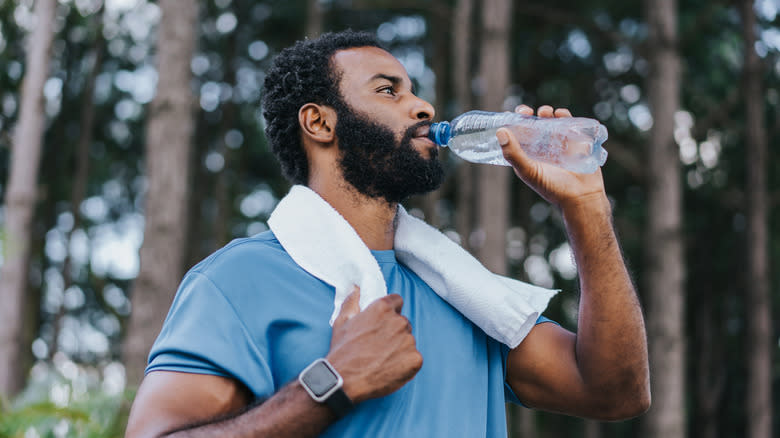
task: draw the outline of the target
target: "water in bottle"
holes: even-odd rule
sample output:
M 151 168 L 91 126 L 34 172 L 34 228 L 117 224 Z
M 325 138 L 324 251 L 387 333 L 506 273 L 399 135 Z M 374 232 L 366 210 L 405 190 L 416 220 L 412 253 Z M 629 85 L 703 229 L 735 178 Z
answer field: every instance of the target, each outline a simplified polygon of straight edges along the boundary
M 495 134 L 499 128 L 506 127 L 512 131 L 525 152 L 533 159 L 553 164 L 571 171 L 581 173 L 593 173 L 606 161 L 607 151 L 600 146 L 607 138 L 607 129 L 596 120 L 578 117 L 558 118 L 543 118 L 509 112 L 498 113 L 479 111 L 470 111 L 459 116 L 450 122 L 435 123 L 430 127 L 429 138 L 439 145 L 449 147 L 454 153 L 467 161 L 508 166 L 511 165 L 505 159 Z

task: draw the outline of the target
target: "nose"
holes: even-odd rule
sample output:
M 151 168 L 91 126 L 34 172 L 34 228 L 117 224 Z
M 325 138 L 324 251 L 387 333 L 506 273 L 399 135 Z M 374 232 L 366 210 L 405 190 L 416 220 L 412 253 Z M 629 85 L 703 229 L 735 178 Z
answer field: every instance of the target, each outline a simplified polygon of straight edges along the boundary
M 419 120 L 432 120 L 435 114 L 435 110 L 431 104 L 425 100 L 421 98 L 415 96 L 415 101 L 412 107 L 411 118 Z

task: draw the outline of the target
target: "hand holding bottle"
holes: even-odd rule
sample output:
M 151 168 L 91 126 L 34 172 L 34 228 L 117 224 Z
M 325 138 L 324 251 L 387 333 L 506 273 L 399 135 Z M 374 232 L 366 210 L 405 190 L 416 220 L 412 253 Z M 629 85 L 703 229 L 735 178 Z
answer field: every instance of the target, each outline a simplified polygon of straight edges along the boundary
M 502 148 L 504 158 L 510 163 L 519 177 L 550 203 L 566 208 L 571 204 L 586 201 L 595 196 L 605 198 L 603 181 L 600 169 L 597 168 L 595 172 L 586 174 L 572 172 L 555 165 L 532 159 L 522 148 L 516 137 L 509 128 L 501 128 L 495 133 Z M 560 108 L 555 110 L 550 106 L 545 105 L 538 109 L 537 116 L 543 118 L 564 118 L 573 117 L 567 109 Z M 525 105 L 521 105 L 516 108 L 515 112 L 526 115 L 533 115 L 533 109 Z
M 520 142 L 523 149 L 533 159 L 553 164 L 571 171 L 581 173 L 593 173 L 605 162 L 608 154 L 601 146 L 608 136 L 606 127 L 594 119 L 578 117 L 554 118 L 537 117 L 523 113 L 474 111 L 469 111 L 448 122 L 444 121 L 432 124 L 429 131 L 429 138 L 437 144 L 448 148 L 458 156 L 468 161 L 487 164 L 511 166 L 504 158 L 496 137 L 497 130 L 502 127 L 508 127 Z

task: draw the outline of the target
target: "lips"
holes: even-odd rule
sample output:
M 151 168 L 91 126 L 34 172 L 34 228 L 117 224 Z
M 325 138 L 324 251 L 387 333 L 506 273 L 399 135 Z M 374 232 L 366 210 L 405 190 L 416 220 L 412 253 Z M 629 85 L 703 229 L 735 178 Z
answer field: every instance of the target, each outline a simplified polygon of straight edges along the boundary
M 421 126 L 415 130 L 414 134 L 414 138 L 421 138 L 428 139 L 428 137 L 430 129 L 430 125 L 429 124 L 427 125 Z

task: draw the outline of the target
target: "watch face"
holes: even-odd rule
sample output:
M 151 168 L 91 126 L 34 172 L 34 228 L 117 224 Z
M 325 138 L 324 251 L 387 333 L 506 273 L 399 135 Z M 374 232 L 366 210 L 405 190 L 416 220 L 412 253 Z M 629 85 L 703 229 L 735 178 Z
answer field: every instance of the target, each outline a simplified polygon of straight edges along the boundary
M 317 397 L 321 397 L 338 384 L 338 378 L 328 367 L 324 362 L 318 362 L 301 377 L 305 383 Z

